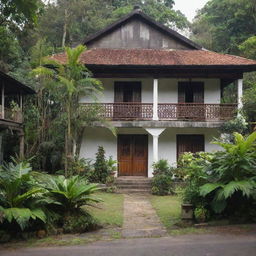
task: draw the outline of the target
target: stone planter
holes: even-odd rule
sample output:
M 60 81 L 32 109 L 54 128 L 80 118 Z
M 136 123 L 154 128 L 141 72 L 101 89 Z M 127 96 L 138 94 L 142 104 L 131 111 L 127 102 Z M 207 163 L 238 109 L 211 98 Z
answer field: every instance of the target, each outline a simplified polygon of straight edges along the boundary
M 193 205 L 188 203 L 183 203 L 181 206 L 182 211 L 181 216 L 182 220 L 193 220 Z

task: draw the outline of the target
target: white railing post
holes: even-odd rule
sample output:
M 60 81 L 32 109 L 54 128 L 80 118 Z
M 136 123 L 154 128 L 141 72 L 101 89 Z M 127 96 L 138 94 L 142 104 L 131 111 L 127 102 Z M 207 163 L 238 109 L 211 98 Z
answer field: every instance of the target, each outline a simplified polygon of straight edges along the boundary
M 153 120 L 159 120 L 158 115 L 158 79 L 153 79 Z

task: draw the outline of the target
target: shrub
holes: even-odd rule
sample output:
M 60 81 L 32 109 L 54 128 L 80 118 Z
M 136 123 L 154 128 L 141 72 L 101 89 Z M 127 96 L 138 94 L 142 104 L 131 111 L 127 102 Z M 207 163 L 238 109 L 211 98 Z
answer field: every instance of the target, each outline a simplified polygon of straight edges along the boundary
M 173 193 L 173 178 L 172 180 L 173 174 L 173 168 L 171 168 L 167 161 L 167 160 L 162 159 L 157 162 L 153 164 L 153 174 L 154 176 L 152 180 L 152 193 L 156 195 L 167 195 Z
M 229 215 L 234 214 L 238 211 L 246 212 L 246 208 L 250 207 L 251 202 L 256 199 L 255 191 L 256 187 L 256 131 L 246 138 L 239 134 L 234 132 L 235 143 L 228 143 L 214 142 L 221 146 L 224 150 L 215 153 L 210 165 L 209 166 L 207 172 L 207 183 L 200 187 L 200 195 L 211 201 L 211 207 L 215 213 L 221 213 L 223 212 Z
M 95 182 L 103 183 L 105 184 L 107 177 L 110 175 L 105 155 L 105 151 L 103 147 L 101 146 L 98 147 L 98 151 L 96 154 L 96 160 L 94 164 L 94 170 L 92 174 L 91 179 L 92 180 Z
M 63 175 L 57 176 L 43 175 L 44 181 L 40 184 L 49 192 L 45 195 L 51 200 L 52 204 L 57 211 L 63 215 L 69 215 L 73 213 L 76 213 L 80 211 L 82 206 L 86 205 L 90 205 L 92 203 L 96 203 L 100 201 L 99 199 L 92 197 L 92 194 L 100 189 L 94 184 L 89 184 L 85 178 L 80 176 L 73 176 L 69 178 L 65 178 Z M 40 178 L 39 183 L 41 179 Z
M 22 230 L 29 227 L 33 224 L 35 220 L 42 224 L 46 222 L 47 217 L 43 207 L 47 204 L 47 200 L 43 200 L 43 196 L 44 190 L 37 185 L 32 178 L 30 174 L 31 170 L 30 164 L 26 162 L 22 162 L 18 163 L 10 163 L 5 165 L 0 168 L 0 212 L 3 212 L 0 220 L 8 230 L 8 225 L 11 225 L 12 229 L 16 230 L 20 228 Z
M 87 213 L 82 210 L 75 214 L 74 214 L 67 216 L 64 218 L 63 229 L 65 233 L 82 233 L 87 231 L 96 229 L 98 226 L 98 225 L 95 219 L 89 214 Z
M 245 119 L 242 115 L 240 115 L 235 118 L 234 119 L 224 123 L 219 129 L 222 134 L 222 140 L 224 140 L 228 142 L 233 142 L 234 140 L 234 135 L 233 137 L 234 132 L 236 132 L 242 134 L 246 134 L 248 131 L 248 124 Z
M 197 222 L 204 222 L 208 219 L 209 215 L 209 212 L 205 207 L 201 206 L 196 208 L 195 207 L 194 214 L 195 218 Z
M 196 206 L 197 205 L 204 205 L 206 204 L 205 200 L 200 194 L 199 187 L 204 184 L 206 183 L 205 176 L 206 176 L 205 169 L 208 164 L 210 164 L 210 162 L 213 156 L 209 153 L 204 152 L 200 152 L 196 153 L 187 153 L 183 154 L 179 160 L 178 164 L 182 174 L 181 179 L 186 182 L 186 185 L 184 189 L 182 197 L 184 202 L 186 203 L 190 203 Z

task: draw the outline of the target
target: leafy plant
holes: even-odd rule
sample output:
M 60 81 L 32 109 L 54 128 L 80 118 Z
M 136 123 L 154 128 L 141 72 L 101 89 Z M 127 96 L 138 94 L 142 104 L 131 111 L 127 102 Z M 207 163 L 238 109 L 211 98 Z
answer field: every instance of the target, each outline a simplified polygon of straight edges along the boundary
M 43 175 L 45 176 L 44 181 L 41 182 L 42 187 L 44 187 L 48 191 L 47 195 L 52 201 L 57 211 L 63 214 L 68 216 L 72 214 L 80 211 L 82 206 L 89 205 L 96 203 L 101 201 L 91 195 L 99 190 L 96 184 L 88 184 L 87 180 L 83 177 L 76 175 L 66 179 L 63 175 L 57 176 Z
M 173 168 L 170 167 L 167 160 L 163 159 L 162 159 L 157 162 L 153 164 L 153 174 L 154 176 L 152 180 L 152 193 L 156 195 L 167 195 L 173 193 Z
M 207 219 L 209 215 L 209 212 L 205 207 L 201 206 L 199 207 L 198 207 L 194 210 L 194 214 L 195 218 L 198 222 L 205 222 Z
M 234 207 L 234 205 L 230 204 L 235 197 L 237 201 L 245 202 L 249 199 L 256 199 L 255 195 L 256 183 L 256 131 L 247 137 L 243 137 L 240 133 L 234 133 L 234 143 L 230 143 L 214 142 L 220 146 L 225 150 L 216 152 L 207 171 L 208 175 L 207 177 L 208 183 L 207 183 L 200 187 L 200 196 L 213 198 L 211 204 L 212 209 L 217 213 L 221 213 L 228 207 Z
M 94 170 L 91 179 L 95 182 L 104 183 L 105 185 L 107 177 L 111 174 L 110 173 L 106 159 L 105 155 L 105 151 L 103 147 L 101 146 L 98 147 L 98 151 L 96 154 L 96 160 L 94 164 Z
M 17 223 L 22 230 L 29 226 L 32 220 L 38 220 L 45 223 L 47 218 L 45 213 L 43 209 L 44 203 L 41 199 L 44 190 L 41 188 L 32 180 L 30 175 L 31 169 L 30 165 L 26 162 L 21 162 L 19 163 L 11 163 L 3 165 L 0 169 L 0 209 L 3 214 L 2 222 L 5 221 L 9 223 Z

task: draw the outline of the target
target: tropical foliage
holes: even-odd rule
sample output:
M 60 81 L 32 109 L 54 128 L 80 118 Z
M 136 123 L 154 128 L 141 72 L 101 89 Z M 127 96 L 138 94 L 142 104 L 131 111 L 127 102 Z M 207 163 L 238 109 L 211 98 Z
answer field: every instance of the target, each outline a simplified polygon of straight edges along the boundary
M 26 162 L 15 162 L 3 166 L 0 170 L 0 230 L 5 230 L 12 233 L 13 236 L 21 230 L 32 231 L 30 230 L 63 228 L 65 232 L 83 232 L 96 226 L 95 220 L 86 212 L 86 206 L 98 203 L 100 200 L 92 196 L 98 189 L 96 185 L 88 183 L 84 177 L 76 176 L 69 178 L 62 176 L 53 176 L 45 174 L 33 172 L 31 166 Z
M 1 167 L 0 172 L 0 209 L 3 213 L 3 221 L 12 224 L 17 223 L 21 229 L 24 229 L 30 225 L 32 220 L 38 220 L 45 223 L 47 218 L 43 208 L 45 204 L 42 200 L 43 189 L 37 186 L 33 181 L 30 174 L 32 169 L 29 164 L 25 162 L 19 163 L 10 163 Z
M 247 137 L 243 137 L 240 133 L 234 133 L 234 141 L 229 143 L 223 142 L 214 142 L 224 149 L 211 154 L 204 153 L 204 158 L 198 156 L 201 153 L 195 155 L 189 154 L 184 155 L 182 160 L 184 164 L 183 167 L 185 175 L 184 178 L 187 183 L 183 196 L 185 201 L 193 204 L 197 208 L 204 208 L 210 211 L 212 217 L 219 213 L 223 216 L 232 216 L 243 217 L 246 219 L 252 219 L 256 217 L 254 209 L 256 202 L 256 143 L 256 131 Z
M 59 97 L 60 95 L 59 101 L 63 110 L 64 110 L 63 117 L 65 132 L 65 155 L 66 159 L 65 170 L 68 170 L 68 162 L 74 160 L 74 152 L 79 156 L 80 148 L 80 141 L 82 137 L 84 124 L 83 122 L 86 122 L 86 113 L 79 102 L 80 97 L 84 96 L 95 97 L 102 89 L 100 81 L 92 78 L 90 73 L 82 63 L 80 63 L 80 56 L 86 50 L 85 46 L 80 45 L 73 49 L 69 48 L 65 48 L 67 59 L 66 64 L 48 59 L 44 62 L 44 66 L 40 66 L 33 70 L 33 73 L 41 78 L 48 79 L 55 82 L 54 87 L 60 91 Z
M 172 194 L 173 192 L 173 168 L 169 165 L 167 160 L 163 159 L 160 159 L 159 161 L 153 164 L 153 176 L 154 174 L 152 181 L 152 193 L 156 195 L 165 195 Z
M 236 133 L 234 134 L 235 140 L 233 144 L 228 143 L 216 142 L 219 145 L 225 150 L 215 154 L 207 170 L 208 175 L 206 176 L 206 180 L 211 183 L 204 184 L 200 189 L 200 195 L 205 197 L 211 194 L 213 197 L 211 204 L 212 209 L 217 213 L 223 212 L 227 207 L 235 208 L 227 204 L 236 198 L 237 202 L 241 202 L 241 207 L 243 204 L 242 200 L 246 201 L 252 199 L 256 199 L 255 188 L 256 190 L 256 132 L 245 138 L 240 134 Z

